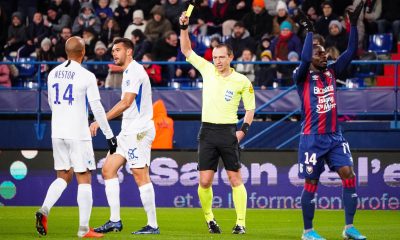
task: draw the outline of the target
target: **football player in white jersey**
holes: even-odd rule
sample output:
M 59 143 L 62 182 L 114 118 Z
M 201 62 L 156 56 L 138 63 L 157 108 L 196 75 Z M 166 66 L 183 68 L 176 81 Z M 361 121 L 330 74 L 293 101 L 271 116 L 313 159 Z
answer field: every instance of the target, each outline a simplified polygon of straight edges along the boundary
M 85 45 L 83 39 L 79 37 L 71 37 L 66 41 L 65 48 L 68 58 L 68 60 L 54 68 L 48 75 L 48 100 L 52 113 L 52 118 L 51 122 L 52 130 L 52 140 L 54 163 L 55 170 L 57 171 L 57 178 L 50 186 L 42 206 L 36 213 L 36 227 L 39 235 L 47 235 L 47 218 L 51 209 L 66 188 L 67 184 L 71 182 L 74 171 L 76 176 L 78 184 L 77 200 L 79 208 L 79 224 L 78 237 L 87 238 L 98 238 L 104 236 L 89 228 L 89 222 L 92 206 L 91 170 L 96 169 L 93 149 L 91 135 L 89 128 L 87 102 L 90 104 L 92 111 L 104 134 L 106 136 L 109 147 L 111 153 L 115 152 L 117 147 L 115 138 L 107 120 L 103 106 L 101 105 L 99 92 L 95 75 L 81 66 L 81 63 L 85 54 Z
M 155 131 L 153 117 L 151 86 L 148 76 L 143 66 L 133 60 L 133 43 L 128 39 L 122 38 L 114 41 L 112 50 L 112 54 L 116 65 L 120 66 L 124 69 L 122 83 L 122 94 L 121 99 L 107 114 L 107 119 L 111 120 L 123 114 L 121 132 L 117 137 L 118 145 L 116 153 L 112 155 L 108 155 L 102 169 L 102 174 L 105 181 L 105 190 L 111 214 L 109 220 L 103 225 L 94 229 L 97 232 L 103 233 L 122 230 L 122 223 L 120 217 L 120 190 L 117 172 L 120 167 L 127 163 L 132 172 L 135 181 L 139 189 L 141 200 L 147 215 L 147 225 L 132 234 L 160 234 L 157 222 L 156 215 L 155 197 L 153 185 L 150 179 L 149 173 L 151 146 L 155 136 Z M 95 122 L 90 125 L 92 136 L 96 135 L 99 124 Z

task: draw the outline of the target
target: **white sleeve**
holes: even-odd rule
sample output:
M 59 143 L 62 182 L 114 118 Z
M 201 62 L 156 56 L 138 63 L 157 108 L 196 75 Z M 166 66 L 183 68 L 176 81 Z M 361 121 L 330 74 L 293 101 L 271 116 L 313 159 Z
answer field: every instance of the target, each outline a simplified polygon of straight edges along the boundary
M 140 86 L 142 85 L 143 80 L 142 73 L 141 75 L 139 71 L 133 71 L 131 68 L 130 71 L 126 74 L 125 75 L 125 79 L 123 79 L 123 81 L 126 85 L 126 87 L 124 91 L 127 92 L 138 94 Z
M 97 84 L 97 82 L 96 78 L 94 74 L 89 74 L 91 75 L 88 75 L 89 80 L 88 81 L 88 86 L 86 95 L 89 102 L 97 100 L 100 100 L 100 96 Z
M 113 137 L 114 136 L 112 131 L 107 120 L 106 115 L 106 114 L 100 100 L 98 99 L 99 100 L 90 101 L 89 103 L 93 114 L 101 129 L 103 133 L 106 137 L 106 139 L 109 139 Z
M 48 88 L 48 92 L 47 90 L 48 98 L 48 103 L 51 111 L 52 109 L 52 105 L 51 94 L 49 86 Z

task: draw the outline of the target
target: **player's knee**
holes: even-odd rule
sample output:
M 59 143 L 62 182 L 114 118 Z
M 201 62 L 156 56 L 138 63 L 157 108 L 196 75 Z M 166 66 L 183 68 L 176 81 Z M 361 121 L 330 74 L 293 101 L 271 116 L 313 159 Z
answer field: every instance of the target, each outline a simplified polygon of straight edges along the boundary
M 200 179 L 199 184 L 202 188 L 208 188 L 212 186 L 212 179 Z
M 102 175 L 104 179 L 109 179 L 113 178 L 114 174 L 115 175 L 113 171 L 109 168 L 107 167 L 103 167 L 102 170 Z

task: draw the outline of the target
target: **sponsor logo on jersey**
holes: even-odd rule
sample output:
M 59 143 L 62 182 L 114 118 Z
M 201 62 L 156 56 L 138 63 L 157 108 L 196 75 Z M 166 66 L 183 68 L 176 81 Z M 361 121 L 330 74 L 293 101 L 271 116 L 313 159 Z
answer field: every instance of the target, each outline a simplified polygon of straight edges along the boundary
M 225 95 L 225 100 L 228 101 L 229 101 L 233 98 L 234 92 L 230 90 L 226 90 Z
M 127 81 L 126 79 L 126 86 L 129 86 L 130 82 L 129 78 Z

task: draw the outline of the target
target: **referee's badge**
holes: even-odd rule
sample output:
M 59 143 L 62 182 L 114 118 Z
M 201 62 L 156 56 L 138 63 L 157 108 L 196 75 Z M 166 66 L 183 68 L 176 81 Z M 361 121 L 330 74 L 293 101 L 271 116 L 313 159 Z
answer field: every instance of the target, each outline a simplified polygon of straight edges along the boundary
M 225 100 L 228 101 L 229 101 L 233 98 L 234 92 L 230 90 L 226 90 L 225 95 Z

